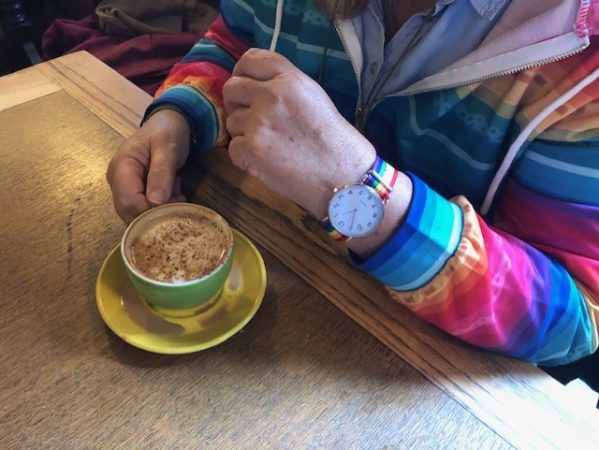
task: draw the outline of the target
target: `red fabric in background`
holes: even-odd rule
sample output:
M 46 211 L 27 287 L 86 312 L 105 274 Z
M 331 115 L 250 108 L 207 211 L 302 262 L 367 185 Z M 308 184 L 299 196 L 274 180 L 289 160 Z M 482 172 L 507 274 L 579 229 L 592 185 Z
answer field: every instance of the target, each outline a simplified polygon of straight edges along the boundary
M 167 76 L 172 66 L 180 60 L 191 48 L 196 41 L 202 37 L 203 33 L 189 32 L 166 34 L 141 35 L 133 37 L 106 35 L 101 31 L 96 16 L 90 16 L 79 21 L 63 20 L 55 20 L 43 36 L 42 47 L 44 58 L 50 59 L 81 50 L 85 50 L 92 54 L 148 93 L 152 95 Z

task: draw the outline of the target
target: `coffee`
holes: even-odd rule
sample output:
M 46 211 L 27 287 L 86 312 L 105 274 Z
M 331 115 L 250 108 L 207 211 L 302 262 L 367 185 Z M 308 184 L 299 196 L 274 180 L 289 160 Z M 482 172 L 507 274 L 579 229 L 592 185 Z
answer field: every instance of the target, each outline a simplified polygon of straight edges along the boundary
M 161 218 L 146 224 L 131 244 L 130 261 L 137 271 L 149 278 L 157 281 L 169 283 L 178 283 L 197 279 L 209 274 L 222 264 L 227 258 L 230 245 L 230 238 L 226 231 L 210 217 L 199 214 L 188 214 L 182 213 Z

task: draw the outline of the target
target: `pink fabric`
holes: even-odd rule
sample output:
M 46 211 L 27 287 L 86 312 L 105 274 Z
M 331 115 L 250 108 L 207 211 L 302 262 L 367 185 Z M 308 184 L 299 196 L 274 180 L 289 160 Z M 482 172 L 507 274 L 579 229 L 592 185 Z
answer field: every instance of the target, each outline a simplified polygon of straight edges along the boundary
M 187 32 L 171 34 L 149 34 L 132 37 L 105 35 L 101 29 L 95 16 L 90 16 L 79 21 L 63 20 L 55 20 L 44 35 L 42 45 L 44 58 L 50 59 L 81 50 L 86 50 L 141 88 L 152 95 L 167 76 L 173 65 L 179 61 L 202 36 L 200 32 Z
M 589 22 L 588 20 L 590 30 L 592 35 L 599 35 L 599 0 L 591 0 L 591 7 L 589 17 Z

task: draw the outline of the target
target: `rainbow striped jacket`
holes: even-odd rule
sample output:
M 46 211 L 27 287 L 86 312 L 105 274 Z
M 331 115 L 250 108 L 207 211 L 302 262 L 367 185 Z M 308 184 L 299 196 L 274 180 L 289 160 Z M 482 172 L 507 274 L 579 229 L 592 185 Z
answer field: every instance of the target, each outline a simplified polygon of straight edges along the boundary
M 172 70 L 148 111 L 174 106 L 187 115 L 194 128 L 193 155 L 227 143 L 221 90 L 239 57 L 250 47 L 274 48 L 321 85 L 347 120 L 355 123 L 388 162 L 411 174 L 414 184 L 413 198 L 405 223 L 372 258 L 354 263 L 387 285 L 392 298 L 426 320 L 468 343 L 543 365 L 561 365 L 593 353 L 598 347 L 599 289 L 599 39 L 599 0 L 514 0 L 478 49 L 435 75 L 430 76 L 401 91 L 365 105 L 360 92 L 361 49 L 351 21 L 332 21 L 308 0 L 222 0 L 220 15 L 206 34 Z

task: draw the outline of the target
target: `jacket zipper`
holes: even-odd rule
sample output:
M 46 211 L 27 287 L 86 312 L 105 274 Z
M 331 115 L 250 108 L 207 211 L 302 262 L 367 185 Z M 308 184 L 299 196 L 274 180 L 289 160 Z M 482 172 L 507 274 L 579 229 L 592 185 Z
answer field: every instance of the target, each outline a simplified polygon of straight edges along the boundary
M 429 92 L 437 92 L 448 89 L 452 89 L 478 83 L 486 80 L 511 74 L 552 63 L 562 60 L 579 53 L 585 50 L 590 44 L 583 45 L 578 48 L 565 53 L 516 67 L 473 79 L 432 88 L 409 91 L 403 91 L 378 99 L 374 99 L 367 105 L 362 105 L 362 93 L 358 71 L 355 61 L 349 50 L 345 39 L 338 26 L 337 20 L 335 23 L 335 28 L 345 51 L 348 56 L 354 72 L 358 86 L 358 98 L 355 115 L 355 127 L 363 134 L 367 119 L 372 110 L 384 99 L 390 97 L 416 95 Z
M 589 45 L 584 45 L 574 50 L 558 55 L 531 63 L 525 64 L 518 67 L 496 72 L 492 74 L 465 81 L 437 87 L 436 88 L 422 89 L 410 91 L 404 91 L 381 98 L 375 100 L 362 111 L 361 128 L 358 128 L 360 132 L 363 132 L 368 116 L 375 107 L 386 98 L 404 96 L 416 95 L 431 92 L 439 92 L 448 89 L 453 89 L 485 81 L 494 78 L 512 74 L 522 71 L 552 63 L 568 58 L 585 50 Z
M 585 50 L 591 44 L 585 44 L 573 50 L 552 57 L 529 63 L 516 67 L 473 79 L 429 89 L 422 89 L 410 91 L 408 90 L 390 96 L 402 96 L 415 95 L 428 92 L 438 92 L 447 89 L 451 89 L 481 82 L 490 79 L 507 75 L 514 74 L 521 71 L 541 66 L 559 61 L 575 55 Z
M 359 73 L 356 63 L 351 53 L 348 48 L 345 38 L 338 25 L 338 21 L 334 19 L 334 26 L 337 33 L 339 37 L 345 52 L 348 56 L 353 69 L 357 84 L 358 88 L 358 98 L 356 107 L 355 112 L 355 125 L 358 130 L 361 131 L 359 124 L 363 123 L 366 116 L 366 111 L 364 107 L 362 107 L 362 92 Z

